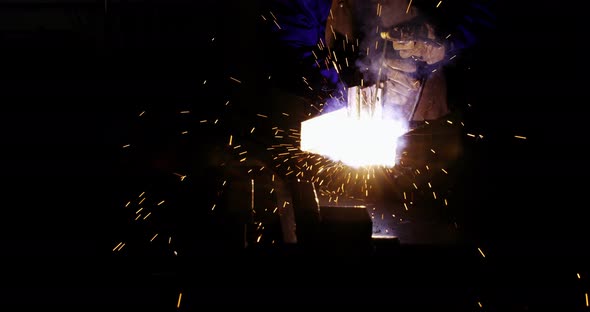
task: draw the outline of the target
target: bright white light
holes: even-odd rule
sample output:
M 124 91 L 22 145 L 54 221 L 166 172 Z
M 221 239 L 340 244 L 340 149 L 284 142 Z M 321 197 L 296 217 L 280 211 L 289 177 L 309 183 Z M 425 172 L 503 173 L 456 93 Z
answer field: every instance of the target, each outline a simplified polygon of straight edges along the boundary
M 376 118 L 364 118 L 360 119 L 348 117 L 347 109 L 343 108 L 302 122 L 301 127 L 301 144 L 300 149 L 307 152 L 319 154 L 353 167 L 372 166 L 380 166 L 393 167 L 396 163 L 396 153 L 398 137 L 408 132 L 404 122 L 399 120 Z

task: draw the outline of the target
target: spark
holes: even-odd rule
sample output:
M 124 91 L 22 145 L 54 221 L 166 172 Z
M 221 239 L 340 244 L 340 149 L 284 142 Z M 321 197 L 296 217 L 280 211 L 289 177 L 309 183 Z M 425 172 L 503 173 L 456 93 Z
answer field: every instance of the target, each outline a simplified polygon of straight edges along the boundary
M 585 293 L 585 299 L 586 307 L 589 307 L 590 305 L 589 300 L 588 293 Z
M 260 234 L 257 239 L 257 243 L 259 243 L 262 237 L 262 234 Z
M 580 279 L 581 279 L 581 277 L 580 273 L 577 273 L 577 278 Z
M 440 168 L 442 169 L 440 170 L 446 174 L 448 174 L 448 173 L 444 168 Z
M 274 24 L 276 25 L 278 29 L 282 29 L 281 28 L 277 21 L 275 20 L 273 20 Z
M 225 106 L 229 105 L 230 101 L 228 99 L 228 101 L 226 101 L 225 105 L 224 103 Z
M 141 207 L 143 208 L 139 208 L 136 212 L 135 214 L 138 214 L 145 208 Z
M 190 111 L 188 110 L 183 110 L 185 111 L 180 111 L 180 114 L 190 114 Z
M 230 79 L 236 82 L 241 84 L 242 82 L 239 80 L 235 78 L 230 76 L 229 79 Z
M 254 203 L 255 197 L 255 183 L 254 179 L 251 179 L 251 209 L 254 210 L 255 205 L 254 207 L 255 201 Z
M 122 148 L 127 148 L 131 146 L 130 144 L 125 144 L 127 145 L 123 145 Z
M 160 201 L 157 205 L 158 206 L 159 206 L 165 203 L 165 200 Z
M 437 9 L 442 3 L 442 0 L 441 1 L 440 0 L 436 6 Z
M 137 197 L 140 198 L 144 195 L 145 195 L 145 191 L 141 193 L 139 193 L 141 194 Z
M 430 149 L 430 151 L 434 154 L 436 154 L 436 151 L 434 149 Z
M 184 180 L 187 176 L 188 175 L 184 175 L 174 172 L 173 174 L 181 178 L 179 179 L 182 181 L 184 181 Z
M 139 201 L 138 205 L 140 205 L 144 202 L 146 198 L 145 197 L 143 198 Z
M 447 199 L 444 199 L 444 202 L 445 206 L 448 206 L 448 202 Z
M 158 233 L 156 233 L 150 240 L 150 242 L 154 242 L 153 241 L 158 235 Z
M 145 220 L 151 215 L 151 211 L 150 213 L 149 211 L 147 215 L 143 217 L 143 220 Z
M 249 132 L 252 134 L 254 132 L 255 128 L 256 127 L 252 127 L 251 131 Z
M 513 137 L 520 139 L 526 139 L 524 140 L 528 139 L 524 136 L 516 135 Z
M 333 61 L 332 62 L 332 63 L 337 73 L 340 74 L 340 72 L 339 72 L 337 64 Z
M 482 302 L 477 302 L 478 305 L 481 309 L 483 307 L 481 303 Z
M 180 292 L 178 298 L 176 307 L 179 308 L 180 308 L 181 301 L 182 297 L 182 292 Z
M 233 136 L 234 135 L 230 135 L 228 145 L 231 146 L 232 146 Z
M 268 118 L 268 116 L 266 115 L 262 115 L 264 114 L 257 113 L 256 115 L 263 118 Z
M 452 121 L 448 120 L 446 120 L 446 122 L 452 125 L 454 123 Z
M 128 207 L 131 203 L 131 201 L 128 201 L 125 205 L 125 207 Z
M 125 243 L 123 243 L 117 250 L 117 252 L 121 251 L 124 246 L 127 244 Z
M 405 13 L 408 14 L 410 10 L 413 0 L 410 0 L 409 2 Z
M 140 112 L 139 117 L 142 117 L 145 113 L 147 111 L 143 110 L 145 111 Z
M 112 250 L 113 252 L 123 244 L 123 242 L 119 242 Z
M 138 216 L 134 219 L 135 221 L 139 220 L 140 216 L 141 218 L 141 214 L 137 215 Z
M 480 253 L 484 259 L 486 257 L 484 253 L 481 248 L 477 247 L 479 248 L 477 248 Z

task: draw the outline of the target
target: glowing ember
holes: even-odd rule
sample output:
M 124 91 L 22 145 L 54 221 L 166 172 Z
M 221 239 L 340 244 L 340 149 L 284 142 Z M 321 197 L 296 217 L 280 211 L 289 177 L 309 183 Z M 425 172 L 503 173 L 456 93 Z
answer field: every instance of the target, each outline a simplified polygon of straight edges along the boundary
M 364 118 L 358 119 L 349 116 L 347 109 L 343 108 L 302 122 L 301 127 L 301 151 L 319 154 L 353 167 L 372 166 L 372 165 L 392 167 L 396 164 L 397 139 L 407 131 L 404 121 L 385 119 L 378 116 L 374 118 Z

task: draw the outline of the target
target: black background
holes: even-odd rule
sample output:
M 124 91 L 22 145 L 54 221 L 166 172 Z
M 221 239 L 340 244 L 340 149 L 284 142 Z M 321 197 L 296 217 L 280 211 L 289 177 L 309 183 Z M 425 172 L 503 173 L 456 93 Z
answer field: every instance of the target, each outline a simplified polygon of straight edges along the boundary
M 6 260 L 2 274 L 8 276 L 2 290 L 9 297 L 48 303 L 99 301 L 116 304 L 118 300 L 143 301 L 144 292 L 121 290 L 92 294 L 96 282 L 111 284 L 120 264 L 110 258 L 115 229 L 119 230 L 115 210 L 130 182 L 128 174 L 153 160 L 139 156 L 126 163 L 120 147 L 132 140 L 144 140 L 145 155 L 153 155 L 163 147 L 174 148 L 159 131 L 176 127 L 171 116 L 187 103 L 198 103 L 197 109 L 203 117 L 214 115 L 215 109 L 207 106 L 209 102 L 224 102 L 233 96 L 227 88 L 227 76 L 256 77 L 256 35 L 253 21 L 259 19 L 256 7 L 235 1 L 116 1 L 107 3 L 88 1 L 39 1 L 13 2 L 2 0 L 0 4 L 0 169 L 3 180 L 0 217 L 0 255 Z M 464 117 L 474 133 L 483 133 L 486 139 L 470 144 L 473 153 L 464 188 L 466 226 L 474 242 L 486 242 L 501 263 L 521 262 L 522 267 L 541 267 L 548 271 L 525 272 L 526 288 L 534 284 L 528 277 L 535 276 L 551 287 L 562 279 L 549 276 L 587 270 L 588 227 L 585 216 L 587 186 L 585 92 L 585 11 L 568 4 L 546 1 L 500 1 L 496 6 L 497 29 L 488 33 L 452 71 L 460 78 L 453 86 L 469 91 L 465 100 L 473 106 Z M 160 116 L 149 121 L 157 126 L 147 135 L 135 121 L 139 112 Z M 567 302 L 581 310 L 584 298 L 574 294 L 579 303 Z M 242 101 L 252 99 L 252 91 L 244 91 Z M 86 291 L 68 292 L 83 284 Z M 534 302 L 533 289 L 524 296 Z M 204 79 L 212 89 L 203 92 Z M 562 293 L 574 293 L 568 284 Z M 515 139 L 514 135 L 526 135 L 527 140 Z

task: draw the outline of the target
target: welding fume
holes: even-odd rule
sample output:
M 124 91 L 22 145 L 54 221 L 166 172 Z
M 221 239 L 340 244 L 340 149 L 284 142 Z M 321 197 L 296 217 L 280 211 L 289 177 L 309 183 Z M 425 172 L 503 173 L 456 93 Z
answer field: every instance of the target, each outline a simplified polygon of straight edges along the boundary
M 358 119 L 362 118 L 379 119 L 386 118 L 403 119 L 411 121 L 420 98 L 428 75 L 436 70 L 436 64 L 444 59 L 446 49 L 443 43 L 437 40 L 431 25 L 409 23 L 393 27 L 389 30 L 380 32 L 380 39 L 383 39 L 382 46 L 382 51 L 375 51 L 371 59 L 369 50 L 366 56 L 370 62 L 377 62 L 377 69 L 359 64 L 370 79 L 361 79 L 360 84 L 346 88 L 348 116 Z M 363 86 L 365 80 L 374 81 L 370 86 Z M 378 47 L 379 41 L 374 45 Z

